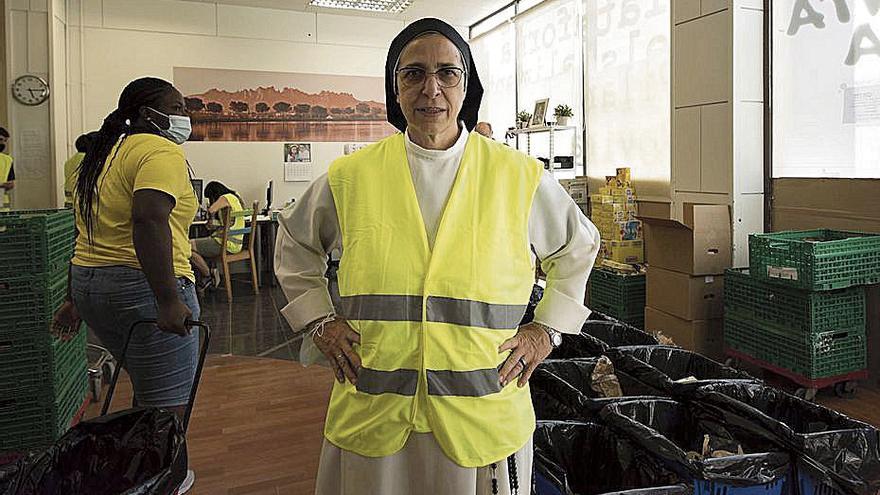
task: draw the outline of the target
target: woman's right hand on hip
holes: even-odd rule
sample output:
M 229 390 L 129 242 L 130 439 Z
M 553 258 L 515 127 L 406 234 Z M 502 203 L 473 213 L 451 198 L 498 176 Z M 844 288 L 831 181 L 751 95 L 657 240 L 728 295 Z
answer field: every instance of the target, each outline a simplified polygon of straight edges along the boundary
M 191 310 L 179 299 L 176 298 L 167 302 L 158 302 L 158 328 L 162 331 L 177 334 L 183 336 L 190 333 L 185 324 L 188 319 L 192 316 Z
M 321 352 L 325 355 L 334 371 L 337 379 L 340 383 L 344 383 L 346 377 L 354 386 L 357 382 L 357 375 L 362 363 L 360 358 L 354 350 L 351 344 L 360 344 L 360 335 L 352 329 L 344 319 L 339 318 L 326 323 L 313 334 L 313 341 Z

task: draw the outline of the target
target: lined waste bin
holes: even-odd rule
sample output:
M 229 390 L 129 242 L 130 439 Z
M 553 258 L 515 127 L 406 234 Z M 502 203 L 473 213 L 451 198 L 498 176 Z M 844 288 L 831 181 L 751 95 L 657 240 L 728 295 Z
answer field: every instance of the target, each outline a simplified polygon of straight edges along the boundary
M 563 334 L 563 342 L 561 346 L 553 351 L 550 357 L 556 359 L 563 359 L 593 357 L 603 355 L 610 349 L 623 346 L 649 345 L 659 345 L 657 339 L 651 335 L 628 324 L 614 320 L 587 320 L 582 327 L 581 332 L 576 335 Z
M 617 434 L 607 427 L 599 424 L 575 422 L 551 422 L 539 421 L 533 438 L 534 452 L 534 473 L 533 494 L 538 495 L 589 495 L 619 493 L 626 493 L 630 495 L 689 495 L 693 492 L 684 478 L 664 465 L 660 460 L 630 441 Z
M 639 375 L 639 371 L 631 366 L 641 367 L 643 373 L 648 367 L 642 363 L 632 360 L 619 366 L 612 362 L 615 383 L 619 385 L 620 395 L 614 396 L 615 392 L 609 393 L 600 383 L 604 376 L 593 377 L 601 358 L 589 358 L 566 360 L 547 360 L 538 367 L 529 384 L 534 397 L 541 397 L 535 401 L 536 416 L 540 419 L 559 419 L 598 418 L 599 411 L 610 402 L 637 397 L 666 397 L 665 391 L 650 386 L 635 377 Z
M 602 420 L 629 440 L 663 460 L 666 466 L 693 482 L 694 493 L 702 495 L 795 495 L 790 456 L 766 437 L 729 428 L 723 420 L 694 402 L 678 402 L 667 399 L 637 399 L 611 403 L 604 408 L 601 414 Z
M 631 346 L 616 348 L 617 352 L 631 356 L 645 363 L 661 373 L 653 374 L 647 373 L 640 376 L 650 386 L 661 389 L 674 396 L 681 394 L 700 386 L 720 381 L 724 382 L 731 381 L 758 382 L 759 380 L 744 372 L 726 366 L 702 355 L 681 348 L 669 346 Z
M 772 439 L 782 446 L 789 449 L 797 460 L 799 495 L 829 495 L 837 493 L 875 494 L 880 492 L 880 433 L 876 428 L 819 405 L 801 399 L 776 389 L 758 384 L 738 383 L 719 383 L 698 388 L 694 391 L 693 398 L 723 417 L 729 425 Z

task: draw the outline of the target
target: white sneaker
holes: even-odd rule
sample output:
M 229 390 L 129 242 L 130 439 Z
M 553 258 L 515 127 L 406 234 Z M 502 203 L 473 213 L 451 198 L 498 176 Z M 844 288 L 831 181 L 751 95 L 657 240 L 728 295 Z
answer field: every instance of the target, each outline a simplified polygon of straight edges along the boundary
M 187 474 L 185 479 L 178 488 L 177 495 L 183 495 L 190 491 L 190 490 L 194 484 L 195 478 L 194 471 L 190 470 L 187 470 Z

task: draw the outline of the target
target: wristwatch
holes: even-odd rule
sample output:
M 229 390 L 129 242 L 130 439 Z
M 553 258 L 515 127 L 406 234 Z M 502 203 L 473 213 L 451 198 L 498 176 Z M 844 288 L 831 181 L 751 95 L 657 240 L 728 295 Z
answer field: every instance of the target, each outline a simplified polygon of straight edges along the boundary
M 546 325 L 535 322 L 546 332 L 550 338 L 551 344 L 554 349 L 559 347 L 562 343 L 562 333 Z

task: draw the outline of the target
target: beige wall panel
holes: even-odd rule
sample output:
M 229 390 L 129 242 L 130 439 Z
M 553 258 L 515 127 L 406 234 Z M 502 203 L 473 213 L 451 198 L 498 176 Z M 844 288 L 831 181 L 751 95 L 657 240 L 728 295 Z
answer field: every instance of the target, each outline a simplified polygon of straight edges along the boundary
M 705 15 L 717 12 L 731 7 L 731 0 L 701 0 L 701 14 Z
M 732 191 L 733 157 L 733 125 L 732 104 L 709 105 L 701 108 L 702 115 L 701 122 L 701 192 L 726 193 Z
M 700 0 L 679 0 L 672 2 L 672 10 L 673 22 L 676 24 L 690 20 L 700 16 L 701 14 L 701 9 Z
M 673 176 L 677 190 L 694 191 L 699 191 L 701 182 L 700 173 L 700 107 L 692 107 L 674 110 L 673 129 L 673 155 L 672 160 Z
M 673 76 L 672 83 L 674 108 L 727 101 L 731 99 L 732 71 L 731 25 L 729 10 L 682 24 L 674 27 L 674 41 Z

